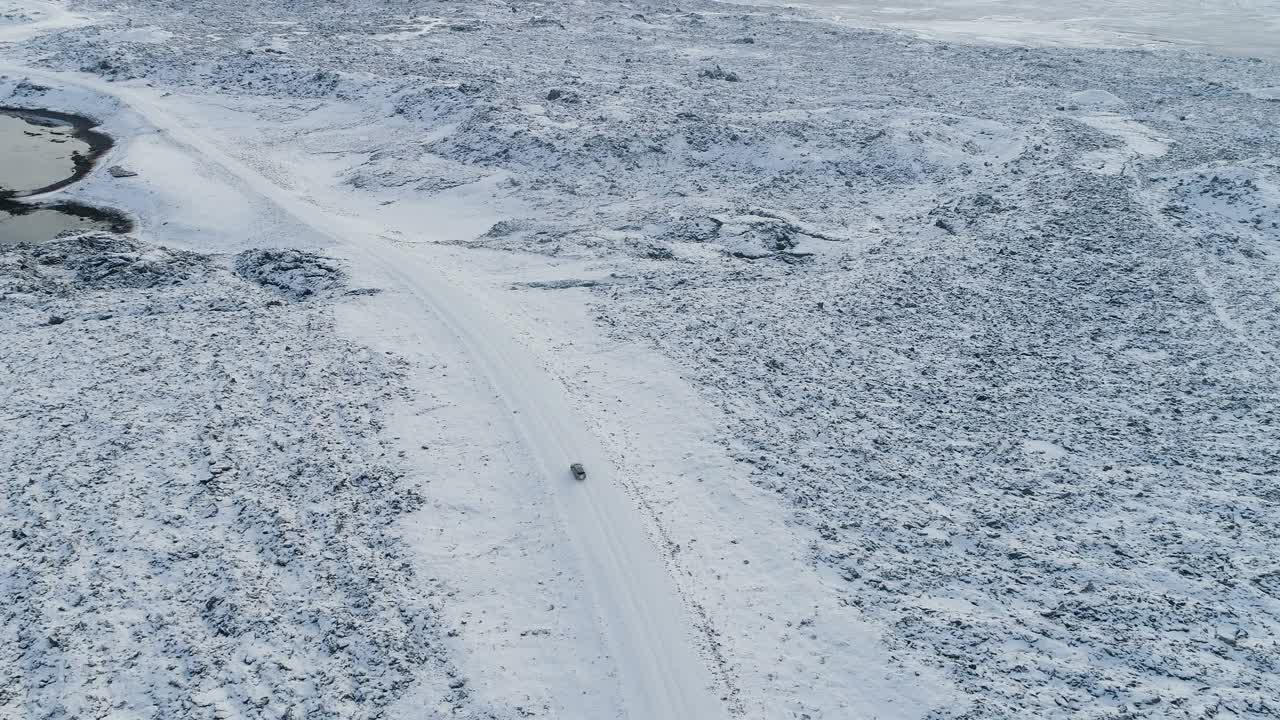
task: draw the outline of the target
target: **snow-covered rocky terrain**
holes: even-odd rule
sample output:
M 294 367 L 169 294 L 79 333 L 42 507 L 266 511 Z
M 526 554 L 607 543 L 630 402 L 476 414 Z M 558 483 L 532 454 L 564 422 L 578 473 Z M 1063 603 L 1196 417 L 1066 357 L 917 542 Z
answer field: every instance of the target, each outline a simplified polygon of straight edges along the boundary
M 141 241 L 112 253 L 181 281 L 127 288 L 81 270 L 97 256 L 68 242 L 4 253 L 5 414 L 0 455 L 7 495 L 3 717 L 289 717 L 422 717 L 706 717 L 696 706 L 743 718 L 1275 717 L 1280 714 L 1280 374 L 1280 63 L 1191 52 L 967 45 L 842 26 L 798 11 L 709 2 L 139 2 L 0 3 L 0 103 L 97 113 L 139 180 L 93 177 L 70 192 L 138 214 Z M 322 247 L 328 258 L 299 256 L 388 292 L 348 297 L 337 283 L 303 299 L 263 286 L 255 247 Z M 584 452 L 600 470 L 584 496 L 552 474 Z
M 380 408 L 398 388 L 404 363 L 336 339 L 328 303 L 352 302 L 333 263 L 299 252 L 250 251 L 230 259 L 159 248 L 111 235 L 85 235 L 38 246 L 0 248 L 0 372 L 5 424 L 0 460 L 6 482 L 0 520 L 5 528 L 1 710 L 6 718 L 193 716 L 365 717 L 399 698 L 422 664 L 454 676 L 437 633 L 438 582 L 415 576 L 400 538 L 386 529 L 424 500 L 377 436 L 384 420 Z M 442 685 L 438 692 L 452 704 L 462 703 L 467 690 Z

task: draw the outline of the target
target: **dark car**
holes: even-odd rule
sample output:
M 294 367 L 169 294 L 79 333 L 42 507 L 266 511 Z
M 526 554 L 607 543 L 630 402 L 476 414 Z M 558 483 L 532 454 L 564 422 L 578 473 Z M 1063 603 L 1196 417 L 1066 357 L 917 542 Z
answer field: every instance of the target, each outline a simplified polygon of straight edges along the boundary
M 570 470 L 574 477 L 579 481 L 585 481 L 586 477 L 586 471 L 581 463 L 574 463 L 570 465 Z

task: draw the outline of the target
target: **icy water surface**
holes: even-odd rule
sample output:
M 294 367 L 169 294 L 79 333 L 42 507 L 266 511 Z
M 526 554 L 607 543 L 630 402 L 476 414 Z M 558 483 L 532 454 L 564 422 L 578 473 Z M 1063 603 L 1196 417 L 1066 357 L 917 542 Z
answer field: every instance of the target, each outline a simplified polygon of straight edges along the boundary
M 0 201 L 0 245 L 45 242 L 68 230 L 83 231 L 99 230 L 110 232 L 122 232 L 128 230 L 129 223 L 123 218 L 82 206 L 32 206 Z
M 870 2 L 863 0 L 765 0 L 770 3 L 806 7 L 851 23 L 875 27 L 895 27 L 930 36 L 984 41 L 1091 47 L 1182 46 L 1235 55 L 1280 57 L 1280 0 L 1077 0 L 1069 3 L 1040 0 L 895 0 L 891 2 Z
M 37 205 L 11 199 L 60 189 L 82 178 L 92 167 L 93 161 L 111 146 L 109 137 L 92 131 L 92 122 L 87 119 L 64 114 L 22 109 L 0 108 L 0 245 L 48 240 L 67 230 L 96 230 L 119 231 L 128 229 L 128 221 L 118 215 L 75 204 Z
M 41 122 L 37 117 L 0 112 L 0 184 L 0 190 L 27 193 L 53 186 L 75 176 L 78 163 L 85 163 L 91 154 L 90 144 L 78 136 L 73 126 L 52 122 Z

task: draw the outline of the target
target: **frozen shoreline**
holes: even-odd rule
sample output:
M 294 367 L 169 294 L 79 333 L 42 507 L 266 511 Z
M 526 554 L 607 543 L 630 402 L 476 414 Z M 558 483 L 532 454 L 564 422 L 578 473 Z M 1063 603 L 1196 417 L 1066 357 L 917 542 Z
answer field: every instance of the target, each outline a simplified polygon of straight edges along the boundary
M 494 4 L 316 8 L 194 2 L 180 15 L 146 2 L 124 15 L 98 15 L 92 2 L 47 15 L 52 28 L 86 24 L 6 50 L 5 60 L 101 88 L 96 100 L 54 88 L 24 99 L 55 107 L 95 101 L 128 137 L 120 152 L 142 175 L 134 186 L 93 177 L 72 194 L 137 210 L 145 238 L 230 253 L 252 246 L 328 246 L 373 286 L 388 278 L 349 250 L 393 246 L 407 277 L 443 272 L 554 381 L 632 500 L 698 629 L 693 637 L 728 711 L 739 717 L 912 717 L 1197 716 L 1216 709 L 1261 718 L 1280 702 L 1268 685 L 1276 634 L 1274 450 L 1266 441 L 1276 410 L 1277 129 L 1273 63 L 1193 54 L 973 47 L 830 26 L 795 14 L 714 5 L 552 6 L 533 14 Z M 626 712 L 606 627 L 552 509 L 555 489 L 531 480 L 517 425 L 446 328 L 409 333 L 419 307 L 396 290 L 366 301 L 383 317 L 337 309 L 343 338 L 404 356 L 416 371 L 447 366 L 457 386 L 414 385 L 392 420 L 411 479 L 424 481 L 427 512 L 402 528 L 446 589 L 439 610 L 450 654 L 470 683 L 461 712 L 475 717 Z M 289 217 L 314 207 L 331 214 L 345 250 Z M 115 92 L 173 121 L 163 133 L 106 98 Z M 426 682 L 404 701 L 432 708 L 442 691 Z M 519 578 L 531 594 L 495 590 L 493 573 Z M 485 469 L 472 487 L 458 477 L 480 459 Z M 209 213 L 198 197 L 241 212 Z

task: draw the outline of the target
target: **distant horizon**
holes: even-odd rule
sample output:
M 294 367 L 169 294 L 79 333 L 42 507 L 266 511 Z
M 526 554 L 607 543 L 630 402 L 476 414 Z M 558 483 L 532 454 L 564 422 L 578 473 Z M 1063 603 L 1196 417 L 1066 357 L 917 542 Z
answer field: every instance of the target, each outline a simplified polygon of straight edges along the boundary
M 883 3 L 866 0 L 750 0 L 759 4 L 806 8 L 855 25 L 904 29 L 929 37 L 1021 44 L 1076 47 L 1185 47 L 1235 55 L 1280 56 L 1280 0 L 1262 0 L 1213 3 L 1196 0 L 1084 0 L 1069 4 L 1040 2 L 1036 0 L 898 0 Z

